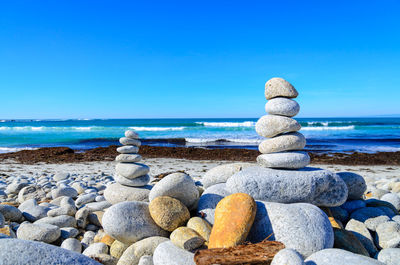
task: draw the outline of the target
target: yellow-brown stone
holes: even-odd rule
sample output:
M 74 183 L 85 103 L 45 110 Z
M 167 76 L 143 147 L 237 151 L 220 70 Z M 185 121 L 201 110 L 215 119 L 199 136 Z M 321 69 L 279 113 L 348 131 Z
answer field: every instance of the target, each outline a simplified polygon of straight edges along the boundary
M 11 237 L 15 237 L 15 233 L 12 230 L 10 226 L 7 225 L 2 228 L 0 228 L 0 233 L 3 234 L 4 234 Z
M 236 193 L 223 198 L 218 204 L 215 211 L 214 223 L 209 240 L 208 248 L 223 248 L 232 247 L 241 244 L 245 241 L 254 221 L 257 209 L 256 203 L 250 195 L 243 193 Z
M 197 232 L 190 228 L 186 227 L 179 227 L 171 233 L 170 238 L 171 242 L 177 246 L 183 249 L 190 251 L 194 250 L 202 246 L 205 242 L 204 238 L 200 236 Z
M 121 242 L 117 240 L 115 240 L 112 244 L 110 248 L 110 255 L 118 259 L 121 257 L 124 252 L 130 245 L 131 244 L 126 244 Z
M 209 241 L 209 239 L 211 232 L 212 226 L 205 220 L 199 217 L 192 217 L 187 223 L 187 227 L 192 229 L 195 231 L 207 241 Z
M 333 217 L 329 217 L 330 222 L 333 228 L 344 229 L 344 228 L 340 221 L 337 220 Z
M 181 226 L 185 225 L 186 221 L 190 218 L 190 213 L 187 207 L 183 203 L 176 199 L 168 196 L 159 196 L 150 202 L 149 207 L 149 211 L 152 218 L 157 225 L 163 229 L 172 232 L 177 228 Z

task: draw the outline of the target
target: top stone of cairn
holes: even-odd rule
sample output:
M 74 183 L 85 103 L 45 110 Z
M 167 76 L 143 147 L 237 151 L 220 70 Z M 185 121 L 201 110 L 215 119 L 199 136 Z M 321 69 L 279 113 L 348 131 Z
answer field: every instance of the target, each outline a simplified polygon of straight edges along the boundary
M 273 78 L 266 82 L 265 87 L 265 96 L 267 100 L 272 99 L 278 97 L 295 98 L 299 95 L 297 91 L 290 83 L 285 80 L 281 78 Z

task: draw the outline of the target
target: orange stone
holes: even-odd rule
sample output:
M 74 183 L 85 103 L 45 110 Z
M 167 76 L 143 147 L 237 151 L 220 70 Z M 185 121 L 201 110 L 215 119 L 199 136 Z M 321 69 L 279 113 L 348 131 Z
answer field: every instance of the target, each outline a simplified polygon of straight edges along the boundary
M 102 243 L 106 244 L 107 246 L 111 246 L 112 244 L 115 240 L 115 239 L 110 236 L 111 235 L 105 234 L 100 241 Z
M 0 233 L 3 234 L 4 234 L 11 237 L 15 234 L 14 233 L 12 230 L 10 226 L 7 225 L 2 228 L 0 228 Z
M 344 229 L 343 225 L 333 217 L 329 217 L 330 222 L 333 228 Z
M 256 203 L 250 195 L 243 193 L 236 193 L 226 197 L 219 202 L 216 208 L 214 216 L 214 223 L 209 240 L 208 248 L 223 248 L 232 247 L 241 244 L 245 241 L 254 221 L 257 209 Z

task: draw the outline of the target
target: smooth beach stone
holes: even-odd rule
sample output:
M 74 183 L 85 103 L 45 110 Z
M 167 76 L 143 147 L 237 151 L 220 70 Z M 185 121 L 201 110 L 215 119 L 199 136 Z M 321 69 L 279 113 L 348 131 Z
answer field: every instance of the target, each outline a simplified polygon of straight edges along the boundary
M 61 173 L 57 173 L 53 176 L 53 180 L 57 182 L 64 180 L 65 180 L 69 179 L 70 175 L 69 173 L 59 172 Z
M 53 209 L 47 212 L 47 216 L 52 217 L 56 216 L 65 215 L 74 216 L 76 212 L 75 202 L 69 197 L 64 197 L 60 204 L 60 207 L 56 208 Z
M 390 203 L 396 208 L 397 212 L 400 210 L 400 196 L 394 193 L 390 193 L 383 195 L 381 198 L 382 201 L 386 201 L 386 202 Z
M 98 243 L 93 243 L 88 246 L 83 252 L 82 254 L 88 256 L 99 254 L 105 254 L 108 252 L 108 248 L 106 244 L 100 242 Z
M 127 145 L 129 146 L 123 146 L 119 147 L 116 149 L 118 153 L 125 154 L 134 154 L 138 153 L 139 149 L 137 146 L 133 146 Z
M 133 179 L 129 179 L 119 175 L 120 174 L 116 174 L 114 177 L 115 181 L 120 184 L 123 185 L 133 187 L 141 187 L 146 185 L 150 182 L 150 178 L 147 174 Z
M 81 243 L 84 248 L 86 248 L 91 244 L 94 242 L 95 235 L 97 235 L 92 231 L 88 231 L 84 233 L 83 238 L 81 241 Z
M 373 239 L 369 231 L 365 225 L 365 224 L 354 219 L 351 219 L 346 225 L 345 229 L 353 233 L 363 245 L 368 252 L 370 256 L 374 257 L 377 251 L 377 249 L 375 245 L 374 244 Z
M 75 202 L 76 207 L 78 207 L 78 208 L 84 205 L 85 204 L 92 202 L 94 202 L 97 196 L 97 194 L 95 193 L 87 193 L 89 194 L 85 194 L 79 195 Z
M 334 232 L 334 248 L 336 248 L 346 250 L 351 252 L 357 254 L 363 255 L 369 257 L 369 253 L 368 252 L 364 246 L 355 235 L 351 232 L 343 229 L 337 228 L 333 228 Z
M 250 166 L 254 166 L 254 164 L 250 163 L 229 163 L 231 164 L 226 164 L 217 166 L 207 171 L 203 176 L 201 180 L 202 183 L 205 189 L 213 185 L 221 183 L 225 183 L 231 176 L 245 168 Z
M 35 224 L 40 224 L 44 223 L 54 225 L 60 227 L 60 228 L 65 227 L 76 227 L 76 222 L 75 218 L 67 215 L 59 215 L 61 216 L 51 217 L 47 217 L 40 219 L 35 222 Z
M 151 188 L 152 187 L 148 185 L 141 187 L 131 187 L 122 185 L 118 183 L 114 183 L 114 184 L 109 185 L 104 192 L 104 196 L 108 202 L 112 204 L 116 204 L 120 202 L 131 201 L 148 201 L 149 195 Z
M 265 140 L 261 142 L 258 148 L 261 153 L 264 154 L 274 153 L 278 152 L 294 150 L 299 150 L 303 149 L 306 145 L 306 140 L 302 133 L 294 132 L 292 133 L 288 133 L 284 134 L 271 138 Z
M 267 100 L 278 97 L 293 98 L 297 98 L 298 94 L 297 90 L 287 81 L 282 78 L 277 77 L 273 78 L 272 78 L 266 82 L 265 87 L 265 96 Z
M 102 221 L 101 221 L 104 214 L 104 212 L 102 211 L 94 211 L 96 212 L 91 212 L 88 216 L 89 223 L 93 224 L 97 226 L 102 226 Z
M 135 201 L 131 202 L 122 202 L 109 207 L 102 218 L 103 228 L 106 233 L 118 240 L 125 243 L 133 243 L 144 238 L 152 236 L 163 236 L 167 234 L 167 232 L 158 227 L 151 217 L 148 207 L 148 203 L 142 202 Z
M 271 263 L 271 265 L 305 265 L 305 264 L 302 257 L 299 253 L 292 249 L 288 249 L 286 248 L 281 250 L 274 256 L 274 257 Z
M 183 249 L 190 251 L 194 250 L 200 247 L 204 244 L 205 240 L 198 233 L 192 229 L 187 227 L 179 227 L 171 233 L 170 238 L 171 242 L 177 246 Z
M 288 117 L 292 117 L 297 115 L 300 110 L 300 108 L 299 104 L 295 101 L 287 98 L 282 97 L 278 97 L 270 100 L 266 103 L 265 108 L 266 112 L 273 115 L 279 115 Z
M 17 238 L 20 239 L 28 240 L 39 241 L 47 243 L 51 243 L 55 241 L 60 237 L 61 233 L 60 228 L 56 226 L 48 224 L 34 224 L 26 222 L 23 222 L 19 227 L 17 231 Z
M 376 231 L 376 229 L 379 225 L 387 222 L 391 220 L 390 219 L 388 216 L 384 215 L 385 216 L 380 216 L 372 218 L 370 218 L 364 222 L 364 223 L 368 229 L 372 231 Z
M 151 216 L 157 225 L 163 229 L 170 232 L 174 231 L 177 227 L 183 226 L 190 217 L 190 213 L 186 206 L 183 203 L 176 199 L 168 196 L 159 196 L 150 202 L 149 207 L 149 211 Z
M 31 199 L 24 201 L 18 208 L 22 213 L 23 217 L 27 220 L 31 222 L 38 220 L 47 216 L 47 212 L 51 209 L 49 207 L 39 206 L 36 201 L 35 199 Z
M 17 199 L 19 203 L 23 203 L 26 200 L 33 199 L 37 199 L 35 200 L 39 201 L 43 200 L 46 196 L 46 193 L 40 186 L 34 185 L 30 185 L 21 189 L 18 194 L 18 199 Z
M 125 137 L 132 139 L 139 139 L 139 135 L 134 131 L 132 130 L 129 130 L 125 131 Z
M 347 211 L 349 213 L 351 213 L 358 209 L 366 207 L 366 203 L 362 200 L 349 200 L 351 201 L 347 201 L 342 205 L 340 207 Z
M 164 242 L 169 241 L 169 239 L 165 237 L 153 236 L 155 237 L 149 237 L 141 240 L 133 244 L 126 249 L 123 253 L 119 260 L 117 265 L 137 265 L 142 256 L 149 255 L 153 255 L 154 252 L 158 245 Z
M 301 129 L 301 125 L 294 119 L 282 116 L 274 115 L 263 115 L 257 122 L 255 126 L 256 131 L 258 135 L 269 138 L 269 137 L 273 137 L 279 134 L 290 132 L 295 132 Z
M 60 228 L 61 232 L 61 238 L 64 239 L 71 238 L 75 238 L 80 232 L 76 228 L 72 227 L 62 227 L 64 228 Z
M 141 145 L 141 141 L 139 140 L 126 137 L 121 137 L 119 140 L 119 141 L 121 144 L 127 146 L 125 145 L 130 145 L 140 147 Z
M 376 227 L 376 235 L 375 239 L 376 245 L 383 249 L 388 248 L 396 248 L 400 247 L 400 224 L 397 223 L 393 221 L 389 221 L 384 223 L 380 224 Z
M 117 163 L 116 166 L 116 174 L 129 179 L 133 179 L 138 177 L 143 176 L 149 173 L 150 169 L 147 165 L 138 163 Z
M 374 259 L 361 255 L 355 254 L 345 250 L 332 248 L 328 248 L 317 252 L 309 256 L 305 261 L 305 265 L 333 265 L 331 264 L 340 265 L 356 265 L 360 264 L 365 265 L 385 265 L 385 264 Z
M 108 208 L 112 205 L 110 202 L 106 201 L 98 201 L 100 202 L 95 202 L 89 203 L 85 205 L 91 212 L 102 211 Z
M 21 189 L 29 185 L 29 183 L 25 180 L 17 180 L 19 181 L 14 181 L 10 184 L 7 186 L 6 190 L 5 190 L 7 194 L 18 194 Z
M 212 228 L 208 246 L 210 248 L 223 248 L 232 247 L 243 243 L 246 239 L 254 220 L 256 214 L 257 208 L 256 204 L 253 198 L 247 194 L 243 193 L 235 193 L 224 198 L 219 202 L 215 210 L 214 219 L 214 225 Z
M 237 173 L 227 180 L 226 186 L 226 190 L 231 193 L 247 193 L 256 200 L 285 203 L 305 202 L 321 206 L 331 207 L 342 205 L 345 201 L 347 197 L 347 187 L 343 180 L 335 174 L 327 170 L 309 167 L 295 171 L 289 170 L 280 170 L 261 167 L 249 167 Z
M 194 254 L 191 252 L 185 250 L 176 246 L 170 241 L 166 241 L 158 245 L 154 252 L 153 257 L 153 261 L 154 265 L 196 265 L 194 261 Z
M 303 168 L 310 164 L 310 157 L 307 152 L 301 151 L 293 151 L 289 152 L 274 153 L 258 155 L 257 161 L 260 166 L 271 168 L 294 169 L 298 169 Z
M 375 207 L 363 207 L 365 208 L 361 208 L 355 211 L 351 214 L 350 218 L 365 223 L 370 219 L 377 217 L 384 216 L 387 214 L 380 209 Z
M 82 246 L 80 241 L 74 238 L 67 238 L 67 239 L 63 241 L 60 247 L 65 249 L 79 253 L 83 252 L 82 251 Z
M 138 265 L 154 265 L 153 261 L 153 257 L 148 255 L 144 255 L 146 256 L 142 256 L 139 261 Z
M 184 173 L 173 173 L 166 176 L 159 181 L 151 190 L 149 194 L 149 200 L 151 201 L 160 196 L 168 196 L 179 200 L 191 210 L 195 205 L 199 197 L 199 192 L 192 178 L 188 175 Z
M 349 172 L 340 172 L 336 174 L 339 175 L 346 184 L 348 188 L 348 199 L 354 200 L 359 199 L 361 199 L 363 195 L 367 188 L 367 186 L 364 178 L 361 176 L 355 173 Z
M 73 198 L 77 198 L 78 197 L 78 193 L 74 188 L 67 186 L 61 186 L 51 191 L 52 197 L 54 199 L 58 197 L 65 196 Z
M 88 216 L 90 213 L 90 212 L 89 208 L 85 207 L 83 207 L 77 211 L 75 215 L 76 223 L 77 227 L 81 228 L 85 228 L 88 223 Z
M 283 204 L 279 203 L 256 201 L 257 205 L 257 213 L 253 225 L 247 238 L 248 241 L 255 243 L 260 242 L 268 237 L 268 240 L 274 240 L 282 242 L 286 248 L 290 248 L 295 250 L 300 253 L 304 258 L 320 250 L 333 247 L 334 241 L 334 233 L 327 215 L 320 209 L 313 205 L 305 203 Z
M 140 155 L 136 154 L 119 154 L 115 159 L 116 162 L 127 163 L 129 163 L 138 162 L 142 160 L 142 157 Z
M 214 225 L 214 217 L 215 209 L 218 203 L 225 197 L 231 194 L 230 192 L 226 190 L 226 185 L 225 183 L 222 183 L 211 186 L 204 191 L 200 198 L 198 202 L 197 211 L 199 215 L 204 216 L 205 220 L 212 225 L 213 223 Z
M 101 265 L 100 263 L 81 254 L 74 252 L 55 246 L 50 245 L 45 243 L 25 240 L 13 239 L 0 239 L 0 260 L 2 264 L 25 264 L 46 265 L 50 264 L 65 265 L 75 264 L 86 265 Z
M 5 220 L 13 222 L 19 222 L 22 218 L 22 212 L 17 208 L 13 206 L 4 204 L 0 204 L 0 213 L 4 216 Z
M 378 261 L 382 262 L 387 265 L 400 265 L 400 248 L 385 248 L 387 249 L 383 249 L 378 253 L 377 258 Z
M 187 227 L 192 229 L 195 231 L 207 241 L 209 241 L 210 233 L 211 235 L 212 226 L 205 220 L 199 217 L 193 217 L 191 218 L 190 218 L 186 225 Z
M 118 259 L 122 256 L 124 252 L 131 244 L 126 244 L 117 240 L 115 240 L 111 246 L 110 249 L 110 255 Z
M 5 220 L 4 216 L 0 213 L 0 228 L 3 228 L 5 224 Z

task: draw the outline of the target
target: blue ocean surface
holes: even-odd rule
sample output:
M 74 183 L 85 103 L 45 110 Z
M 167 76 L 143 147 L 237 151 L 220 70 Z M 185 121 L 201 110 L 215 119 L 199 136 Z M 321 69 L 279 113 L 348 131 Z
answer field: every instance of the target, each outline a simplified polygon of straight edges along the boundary
M 64 146 L 79 150 L 89 149 L 118 143 L 118 138 L 122 136 L 125 130 L 130 129 L 136 130 L 143 140 L 143 144 L 159 146 L 195 146 L 211 148 L 238 148 L 257 149 L 257 145 L 264 139 L 257 135 L 254 128 L 257 118 L 245 118 L 235 119 L 230 119 L 81 119 L 59 120 L 0 120 L 0 152 L 12 152 L 24 149 L 33 149 L 43 147 L 49 147 Z M 365 152 L 369 153 L 378 152 L 400 151 L 400 118 L 296 118 L 302 125 L 301 131 L 307 138 L 306 150 L 317 152 Z

